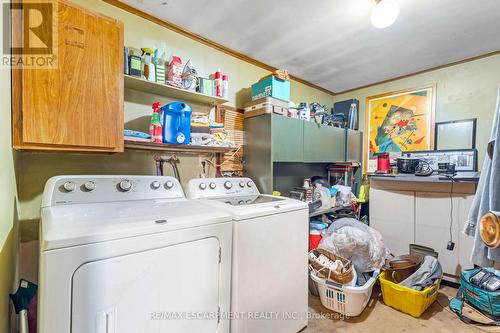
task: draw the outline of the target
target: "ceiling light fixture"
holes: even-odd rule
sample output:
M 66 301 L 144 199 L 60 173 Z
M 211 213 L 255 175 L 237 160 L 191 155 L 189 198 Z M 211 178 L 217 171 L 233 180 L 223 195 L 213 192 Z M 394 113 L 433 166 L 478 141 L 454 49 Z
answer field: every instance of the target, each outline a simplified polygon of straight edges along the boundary
M 374 27 L 382 29 L 388 27 L 393 24 L 396 20 L 399 14 L 400 9 L 397 0 L 375 0 L 376 4 L 372 10 L 371 15 L 371 22 Z

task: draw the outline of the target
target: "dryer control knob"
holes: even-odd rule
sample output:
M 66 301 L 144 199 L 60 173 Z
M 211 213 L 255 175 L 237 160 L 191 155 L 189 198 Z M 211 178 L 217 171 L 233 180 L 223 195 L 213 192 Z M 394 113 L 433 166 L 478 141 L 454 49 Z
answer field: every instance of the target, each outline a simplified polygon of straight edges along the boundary
M 130 180 L 126 179 L 119 182 L 119 188 L 123 191 L 127 192 L 128 191 L 132 188 L 132 184 Z
M 165 187 L 168 189 L 169 189 L 173 188 L 174 184 L 172 181 L 168 181 L 165 183 Z
M 231 189 L 233 185 L 230 181 L 226 181 L 224 184 L 224 187 L 227 189 Z
M 199 185 L 199 189 L 204 190 L 208 187 L 207 186 L 205 183 L 200 183 Z
M 239 181 L 239 186 L 242 188 L 246 187 L 245 186 L 245 184 L 242 180 L 240 183 Z
M 151 184 L 151 188 L 155 190 L 159 189 L 161 186 L 160 182 L 158 181 L 153 181 Z
M 63 187 L 66 192 L 73 192 L 76 188 L 76 186 L 74 182 L 68 181 L 63 184 Z
M 96 185 L 93 181 L 89 181 L 84 184 L 84 186 L 85 190 L 90 191 L 91 191 L 95 190 L 96 186 Z
M 216 184 L 212 182 L 212 183 L 209 184 L 210 189 L 215 189 L 216 188 Z
M 252 187 L 253 185 L 254 184 L 250 181 L 248 181 L 247 184 L 248 187 Z

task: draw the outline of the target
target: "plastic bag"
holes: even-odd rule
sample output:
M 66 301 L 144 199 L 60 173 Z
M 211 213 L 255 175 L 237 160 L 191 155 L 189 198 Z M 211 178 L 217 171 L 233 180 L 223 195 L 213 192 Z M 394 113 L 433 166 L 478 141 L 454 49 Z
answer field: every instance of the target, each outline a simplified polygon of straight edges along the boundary
M 351 218 L 342 218 L 332 223 L 328 230 L 323 234 L 323 238 L 318 247 L 325 249 L 352 261 L 355 268 L 358 273 L 363 272 L 370 272 L 381 268 L 389 254 L 389 252 L 384 245 L 381 234 L 379 232 L 363 223 Z
M 334 188 L 338 190 L 337 194 L 335 195 L 337 196 L 336 203 L 337 206 L 347 207 L 351 205 L 351 203 L 355 198 L 354 194 L 351 191 L 351 187 L 347 186 L 339 185 L 335 185 Z

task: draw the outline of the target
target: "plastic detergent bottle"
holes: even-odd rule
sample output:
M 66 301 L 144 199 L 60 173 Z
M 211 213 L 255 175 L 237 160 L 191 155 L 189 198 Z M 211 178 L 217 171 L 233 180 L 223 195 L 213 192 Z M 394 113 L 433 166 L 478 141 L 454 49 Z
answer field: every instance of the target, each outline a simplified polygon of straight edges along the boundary
M 191 118 L 192 110 L 190 106 L 183 102 L 173 102 L 161 107 L 163 118 L 163 142 L 173 144 L 190 144 L 191 122 Z
M 156 82 L 155 67 L 154 63 L 152 61 L 152 56 L 154 52 L 152 49 L 148 48 L 142 48 L 143 65 L 142 70 L 143 75 L 146 80 Z
M 161 107 L 160 109 L 161 104 L 158 102 L 156 102 L 152 104 L 153 112 L 151 119 L 149 130 L 151 137 L 151 142 L 158 143 L 162 143 L 163 141 L 162 137 L 163 131 L 162 132 L 161 113 Z

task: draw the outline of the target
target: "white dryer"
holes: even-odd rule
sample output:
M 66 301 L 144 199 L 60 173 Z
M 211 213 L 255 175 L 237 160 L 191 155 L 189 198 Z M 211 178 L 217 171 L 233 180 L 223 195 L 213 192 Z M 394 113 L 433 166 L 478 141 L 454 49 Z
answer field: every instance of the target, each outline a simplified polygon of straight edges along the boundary
M 187 200 L 178 181 L 170 177 L 138 176 L 61 176 L 50 178 L 45 187 L 41 212 L 38 333 L 132 333 L 143 332 L 154 333 L 229 332 L 229 322 L 220 314 L 229 311 L 230 301 L 231 248 L 232 236 L 230 215 L 219 209 L 214 209 L 198 201 Z
M 247 178 L 199 178 L 188 181 L 187 197 L 193 199 L 205 199 L 214 206 L 231 213 L 233 217 L 233 235 L 231 309 L 231 333 L 295 333 L 307 326 L 308 298 L 308 207 L 306 203 L 288 198 L 260 194 L 253 181 Z

